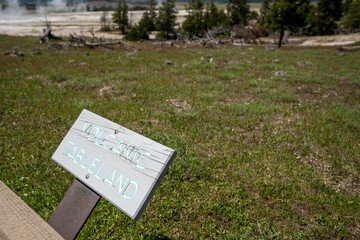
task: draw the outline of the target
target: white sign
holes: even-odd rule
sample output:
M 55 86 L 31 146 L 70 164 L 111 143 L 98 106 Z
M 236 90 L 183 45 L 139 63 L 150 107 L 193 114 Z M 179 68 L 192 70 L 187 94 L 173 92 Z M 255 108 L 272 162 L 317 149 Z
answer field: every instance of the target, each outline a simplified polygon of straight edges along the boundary
M 89 111 L 84 109 L 51 158 L 70 172 L 82 182 L 116 206 L 133 219 L 138 220 L 172 161 L 176 155 L 176 151 L 121 126 Z

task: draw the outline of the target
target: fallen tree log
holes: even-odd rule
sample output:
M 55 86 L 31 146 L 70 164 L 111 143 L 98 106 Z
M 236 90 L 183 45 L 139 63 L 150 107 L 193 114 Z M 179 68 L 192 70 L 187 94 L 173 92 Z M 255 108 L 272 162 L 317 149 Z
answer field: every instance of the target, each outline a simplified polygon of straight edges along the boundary
M 79 42 L 90 48 L 101 47 L 103 47 L 115 45 L 125 45 L 131 47 L 135 47 L 129 44 L 124 41 L 118 40 L 120 41 L 110 42 L 109 42 L 104 39 L 100 38 L 100 42 L 93 42 L 98 39 L 97 38 L 93 36 L 92 40 L 91 42 L 86 39 L 87 38 L 83 36 L 79 36 L 74 33 L 75 34 L 70 34 L 69 33 L 70 41 L 74 41 Z
M 69 37 L 69 46 L 80 47 L 86 46 L 90 48 L 101 47 L 106 47 L 116 45 L 123 45 L 140 50 L 142 50 L 136 47 L 131 45 L 128 43 L 124 41 L 119 40 L 114 42 L 106 41 L 106 39 L 104 38 L 97 38 L 94 33 L 92 27 L 89 31 L 93 37 L 89 38 L 85 37 L 81 31 L 81 36 L 77 35 L 76 33 L 72 34 L 70 32 Z M 52 34 L 51 24 L 49 21 L 45 21 L 46 27 L 43 31 L 44 33 L 40 41 L 42 43 L 49 42 L 50 40 L 51 39 L 62 40 L 62 37 L 59 37 Z M 57 44 L 60 46 L 62 45 Z
M 101 47 L 116 45 L 118 44 L 121 45 L 125 45 L 126 43 L 122 41 L 110 42 L 97 42 L 99 43 L 95 42 L 96 43 L 86 41 L 84 44 L 86 44 L 84 45 L 90 48 Z
M 338 49 L 341 51 L 353 51 L 360 50 L 360 46 L 354 46 L 352 47 L 339 47 Z
M 72 34 L 71 33 L 69 34 L 70 40 L 71 41 L 76 41 L 81 43 L 85 43 L 86 42 L 86 38 L 81 36 L 76 35 L 76 33 Z

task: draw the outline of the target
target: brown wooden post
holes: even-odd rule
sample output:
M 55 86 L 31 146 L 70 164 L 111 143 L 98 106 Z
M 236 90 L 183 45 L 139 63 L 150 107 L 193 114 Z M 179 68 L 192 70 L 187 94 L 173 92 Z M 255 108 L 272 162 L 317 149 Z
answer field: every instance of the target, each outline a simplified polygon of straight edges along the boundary
M 52 226 L 65 240 L 71 240 L 75 239 L 90 215 L 97 204 L 101 197 L 101 196 L 92 190 L 84 184 L 77 179 L 75 179 L 71 186 L 68 190 L 56 209 L 48 221 L 48 224 Z

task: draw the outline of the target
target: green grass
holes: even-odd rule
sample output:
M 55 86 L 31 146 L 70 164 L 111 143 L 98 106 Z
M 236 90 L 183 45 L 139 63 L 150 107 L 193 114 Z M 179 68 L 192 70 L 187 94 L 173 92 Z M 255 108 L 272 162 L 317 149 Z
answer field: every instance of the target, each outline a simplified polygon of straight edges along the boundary
M 165 48 L 159 52 L 152 43 L 137 44 L 143 50 L 127 55 L 134 49 L 116 48 L 112 50 L 83 48 L 56 50 L 49 50 L 35 38 L 1 36 L 0 41 L 0 92 L 1 96 L 0 115 L 0 179 L 6 184 L 43 218 L 48 219 L 73 181 L 73 176 L 51 160 L 51 156 L 84 107 L 87 109 L 176 150 L 178 154 L 138 223 L 132 220 L 104 199 L 100 201 L 80 234 L 78 239 L 284 239 L 360 239 L 360 90 L 358 71 L 360 52 L 350 52 L 341 57 L 333 54 L 334 49 L 284 49 L 272 51 L 261 48 L 232 49 Z M 23 51 L 26 57 L 5 56 L 1 53 L 10 50 Z M 32 56 L 28 51 L 34 47 L 39 48 L 42 54 Z M 183 110 L 174 106 L 173 101 L 184 103 Z M 276 71 L 285 71 L 288 75 L 274 76 Z M 207 55 L 212 55 L 212 62 L 205 60 Z

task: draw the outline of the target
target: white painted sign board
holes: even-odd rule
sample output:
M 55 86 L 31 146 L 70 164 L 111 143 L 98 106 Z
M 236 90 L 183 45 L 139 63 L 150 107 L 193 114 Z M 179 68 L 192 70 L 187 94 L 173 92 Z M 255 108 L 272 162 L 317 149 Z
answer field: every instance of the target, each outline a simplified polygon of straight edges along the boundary
M 169 166 L 176 155 L 176 151 L 121 126 L 89 111 L 84 109 L 55 152 L 51 158 L 58 163 L 82 182 L 116 206 L 133 219 L 137 220 L 147 205 Z

